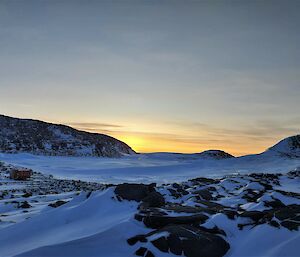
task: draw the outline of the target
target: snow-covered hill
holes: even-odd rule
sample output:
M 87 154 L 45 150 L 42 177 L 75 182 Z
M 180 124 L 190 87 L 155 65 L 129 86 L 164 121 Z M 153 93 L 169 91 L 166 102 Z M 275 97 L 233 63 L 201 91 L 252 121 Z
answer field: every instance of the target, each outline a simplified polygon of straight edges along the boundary
M 135 153 L 127 144 L 107 135 L 86 132 L 77 130 L 67 126 L 48 123 L 36 120 L 22 119 L 14 118 L 0 115 L 0 152 L 13 153 L 24 152 L 43 155 L 72 156 L 88 156 L 111 157 L 119 157 L 125 154 L 133 154 Z
M 300 158 L 300 135 L 296 135 L 284 139 L 266 151 L 268 153 L 276 153 L 281 155 L 284 156 L 292 158 Z

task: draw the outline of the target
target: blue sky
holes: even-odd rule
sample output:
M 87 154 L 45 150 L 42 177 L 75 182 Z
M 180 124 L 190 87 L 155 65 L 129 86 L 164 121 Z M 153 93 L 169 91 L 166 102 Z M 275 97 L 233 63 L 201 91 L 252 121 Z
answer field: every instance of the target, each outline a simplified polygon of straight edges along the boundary
M 1 0 L 0 6 L 0 113 L 13 116 L 34 118 L 69 124 L 81 129 L 106 133 L 124 140 L 139 151 L 163 151 L 194 152 L 214 148 L 220 148 L 237 155 L 261 151 L 283 137 L 299 133 L 300 117 L 299 113 L 300 105 L 300 32 L 300 1 L 160 1 L 156 0 L 142 1 L 7 1 Z

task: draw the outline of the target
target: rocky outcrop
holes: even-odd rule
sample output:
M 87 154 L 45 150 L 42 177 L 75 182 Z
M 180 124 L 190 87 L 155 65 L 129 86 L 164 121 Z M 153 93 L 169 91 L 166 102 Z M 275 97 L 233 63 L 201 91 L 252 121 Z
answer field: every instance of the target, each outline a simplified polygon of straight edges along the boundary
M 143 184 L 135 184 L 126 183 L 118 185 L 117 185 L 115 189 L 115 194 L 122 199 L 128 200 L 132 200 L 143 203 L 140 206 L 144 208 L 147 207 L 160 207 L 164 205 L 165 204 L 165 200 L 163 196 L 155 190 L 155 188 L 156 184 L 145 185 Z
M 209 150 L 202 152 L 197 155 L 202 158 L 217 159 L 215 160 L 223 159 L 234 158 L 234 156 L 224 151 L 220 150 Z
M 279 190 L 282 182 L 288 180 L 295 181 L 299 179 L 300 171 L 290 171 L 287 175 L 277 174 L 254 173 L 247 175 L 231 175 L 218 179 L 198 178 L 185 182 L 162 185 L 158 187 L 154 184 L 149 185 L 135 184 L 125 184 L 117 186 L 115 191 L 117 195 L 123 199 L 139 201 L 141 203 L 135 216 L 136 220 L 141 222 L 148 228 L 153 229 L 150 233 L 135 236 L 127 239 L 128 245 L 140 247 L 134 252 L 138 256 L 154 256 L 153 247 L 164 253 L 169 253 L 180 256 L 195 257 L 201 256 L 208 257 L 220 257 L 225 255 L 230 248 L 230 237 L 227 238 L 228 224 L 233 224 L 240 230 L 250 230 L 257 226 L 268 225 L 277 229 L 287 229 L 292 232 L 299 230 L 300 205 L 300 197 L 298 193 Z M 164 204 L 154 204 L 158 200 L 153 197 L 152 204 L 147 206 L 142 202 L 153 194 L 164 198 Z M 213 217 L 221 217 L 224 221 L 220 223 L 214 223 Z
M 128 239 L 128 244 L 134 245 L 138 242 L 145 244 L 145 247 L 141 247 L 136 251 L 136 255 L 141 256 L 145 255 L 139 255 L 147 252 L 147 243 L 151 244 L 162 252 L 166 253 L 170 253 L 176 255 L 190 257 L 219 257 L 224 256 L 230 247 L 228 243 L 220 236 L 204 231 L 203 229 L 188 225 L 182 224 L 184 225 L 169 225 L 159 229 L 151 232 L 145 235 Z

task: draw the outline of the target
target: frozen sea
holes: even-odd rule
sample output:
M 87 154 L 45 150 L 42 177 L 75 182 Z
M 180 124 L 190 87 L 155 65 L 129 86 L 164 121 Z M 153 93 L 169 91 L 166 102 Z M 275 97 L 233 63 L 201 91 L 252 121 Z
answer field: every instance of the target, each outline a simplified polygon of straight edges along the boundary
M 141 154 L 119 158 L 80 157 L 43 156 L 28 154 L 0 154 L 0 161 L 4 161 L 11 164 L 31 168 L 36 171 L 46 174 L 51 174 L 58 178 L 63 178 L 106 183 L 137 182 L 146 183 L 155 182 L 160 184 L 169 182 L 178 182 L 197 177 L 220 177 L 226 174 L 240 173 L 242 174 L 255 172 L 284 173 L 291 171 L 300 166 L 300 159 L 292 159 L 280 156 L 266 151 L 264 154 L 252 155 L 236 158 L 218 160 L 205 158 L 200 158 L 195 155 L 161 153 L 149 154 Z

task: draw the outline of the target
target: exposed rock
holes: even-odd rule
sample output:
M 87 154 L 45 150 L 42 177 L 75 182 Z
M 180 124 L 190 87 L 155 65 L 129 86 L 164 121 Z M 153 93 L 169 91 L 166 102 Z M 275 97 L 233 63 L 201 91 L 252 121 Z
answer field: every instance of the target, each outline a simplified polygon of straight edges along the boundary
M 169 251 L 169 247 L 168 242 L 166 238 L 167 237 L 161 237 L 152 241 L 151 242 L 154 246 L 160 250 L 160 251 L 168 253 L 167 252 Z
M 150 228 L 160 228 L 170 224 L 201 224 L 205 222 L 208 218 L 209 217 L 205 215 L 200 213 L 198 214 L 186 216 L 178 216 L 174 217 L 168 216 L 161 216 L 149 214 L 145 216 L 141 215 L 142 216 L 142 220 L 145 225 Z
M 280 209 L 280 210 L 275 211 L 275 217 L 282 221 L 286 219 L 294 219 L 298 217 L 299 214 L 300 216 L 300 205 L 292 204 L 294 205 L 289 205 L 285 207 Z
M 155 184 L 146 185 L 142 184 L 135 184 L 125 183 L 123 184 L 117 185 L 115 189 L 115 194 L 126 200 L 132 200 L 140 202 L 152 192 L 155 191 Z
M 145 235 L 137 235 L 128 239 L 127 240 L 127 241 L 129 245 L 133 245 L 137 243 L 138 242 L 147 242 L 147 237 L 146 239 Z
M 146 253 L 145 257 L 155 257 L 153 253 L 152 252 L 148 250 Z
M 218 182 L 220 180 L 216 180 L 211 178 L 199 177 L 200 178 L 196 178 L 189 180 L 195 184 L 201 184 L 205 185 L 210 184 L 214 184 Z
M 31 208 L 32 206 L 26 201 L 22 202 L 19 206 L 19 208 L 28 209 L 26 208 Z
M 134 253 L 138 256 L 144 256 L 147 250 L 147 248 L 141 247 Z
M 288 220 L 281 222 L 281 225 L 285 227 L 290 230 L 295 230 L 297 231 L 300 224 L 299 223 L 299 222 L 292 221 Z
M 23 194 L 22 197 L 27 198 L 32 196 L 32 193 L 27 192 Z
M 188 225 L 170 225 L 150 234 L 156 234 L 158 235 L 163 232 L 167 232 L 170 234 L 167 236 L 163 236 L 153 241 L 152 240 L 153 245 L 159 249 L 164 252 L 172 252 L 173 254 L 180 255 L 182 254 L 187 257 L 220 257 L 224 255 L 229 250 L 230 246 L 222 237 L 205 232 L 195 227 Z
M 146 196 L 146 197 L 142 199 L 144 208 L 145 207 L 161 207 L 165 205 L 165 201 L 164 197 L 158 192 L 154 191 L 150 193 Z
M 277 221 L 273 220 L 272 220 L 268 223 L 272 226 L 278 228 L 280 227 L 280 225 Z
M 266 207 L 278 208 L 282 208 L 286 206 L 279 200 L 275 198 L 273 198 L 273 201 L 265 201 L 264 204 Z
M 255 222 L 257 222 L 265 216 L 265 213 L 264 212 L 256 211 L 246 211 L 242 213 L 241 212 L 240 217 L 244 217 L 252 219 Z
M 67 201 L 59 200 L 53 203 L 50 203 L 48 206 L 55 208 L 56 208 L 67 203 Z
M 48 123 L 36 120 L 14 118 L 2 115 L 0 115 L 0 151 L 10 153 L 23 152 L 27 152 L 35 154 L 46 155 L 77 156 L 83 156 L 119 157 L 125 154 L 133 154 L 135 153 L 127 144 L 112 137 L 103 134 L 91 133 L 77 130 L 68 126 Z
M 201 189 L 203 190 L 198 190 L 193 192 L 193 193 L 198 195 L 203 199 L 209 201 L 213 199 L 212 195 L 209 190 L 205 189 Z

